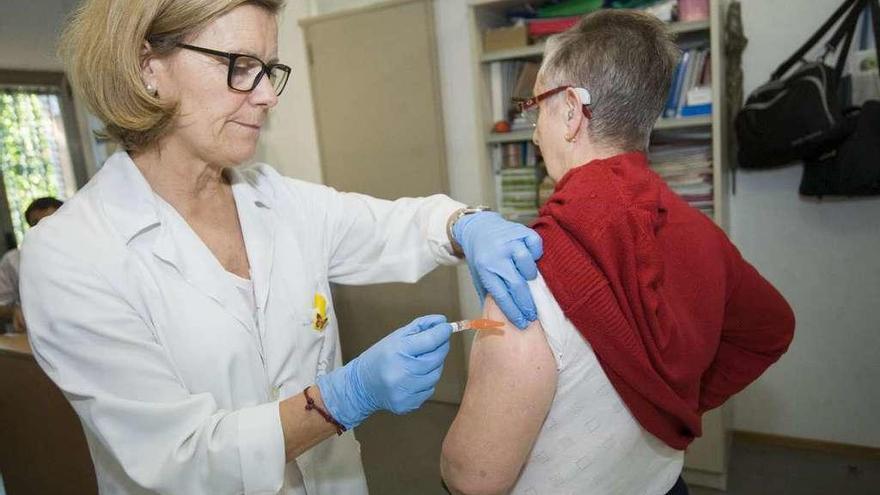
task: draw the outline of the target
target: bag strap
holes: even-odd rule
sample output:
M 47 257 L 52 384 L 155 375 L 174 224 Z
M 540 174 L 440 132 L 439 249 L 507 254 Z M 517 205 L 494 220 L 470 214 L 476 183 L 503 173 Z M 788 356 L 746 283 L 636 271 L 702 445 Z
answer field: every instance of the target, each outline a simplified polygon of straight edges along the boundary
M 826 45 L 829 53 L 835 49 L 840 42 L 841 38 L 844 38 L 844 43 L 839 53 L 835 69 L 835 73 L 838 79 L 842 76 L 847 61 L 850 48 L 857 29 L 858 21 L 864 11 L 868 8 L 867 1 L 863 0 L 854 5 L 846 18 L 838 29 Z M 877 0 L 868 0 L 875 5 Z
M 880 0 L 869 0 L 868 5 L 870 9 L 874 35 L 875 41 L 875 50 L 877 58 L 878 70 L 880 70 Z
M 777 68 L 771 76 L 771 80 L 778 80 L 797 63 L 802 60 L 803 56 L 818 43 L 846 12 L 856 4 L 862 4 L 864 0 L 844 0 L 843 3 L 798 50 Z

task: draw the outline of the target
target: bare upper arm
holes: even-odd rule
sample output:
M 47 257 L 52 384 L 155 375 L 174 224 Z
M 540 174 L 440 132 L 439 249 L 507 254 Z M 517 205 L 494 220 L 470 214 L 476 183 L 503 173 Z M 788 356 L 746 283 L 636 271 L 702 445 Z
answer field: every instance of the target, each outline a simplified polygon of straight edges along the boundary
M 471 354 L 467 385 L 459 411 L 444 441 L 441 464 L 444 478 L 453 492 L 476 493 L 495 493 L 507 491 L 516 480 L 547 414 L 554 396 L 557 382 L 556 363 L 539 321 L 533 323 L 525 330 L 519 330 L 507 320 L 490 297 L 485 303 L 484 317 L 506 322 L 503 332 L 477 332 Z

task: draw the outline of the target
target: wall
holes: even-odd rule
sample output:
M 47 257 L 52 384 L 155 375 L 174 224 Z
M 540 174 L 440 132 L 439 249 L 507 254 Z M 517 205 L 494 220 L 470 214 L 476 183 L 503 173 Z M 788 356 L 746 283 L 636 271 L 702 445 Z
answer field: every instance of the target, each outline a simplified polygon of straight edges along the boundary
M 292 67 L 291 75 L 277 106 L 272 111 L 262 137 L 257 159 L 273 165 L 282 174 L 313 182 L 321 182 L 322 178 L 307 60 L 307 54 L 302 31 L 298 23 L 300 19 L 313 14 L 309 3 L 305 0 L 288 1 L 279 23 L 279 60 Z
M 61 61 L 55 56 L 57 39 L 66 17 L 76 4 L 76 0 L 3 0 L 0 18 L 0 68 L 7 69 L 52 70 L 61 70 Z
M 875 310 L 880 299 L 880 199 L 817 202 L 798 198 L 797 189 L 802 167 L 797 166 L 769 172 L 737 172 L 737 194 L 731 198 L 731 236 L 745 256 L 785 294 L 795 311 L 798 323 L 794 343 L 783 359 L 751 387 L 734 400 L 734 426 L 738 429 L 870 446 L 880 448 L 880 423 L 876 420 L 880 405 L 880 357 L 880 317 Z M 743 21 L 749 45 L 744 54 L 744 84 L 747 92 L 766 80 L 777 65 L 792 53 L 839 4 L 840 0 L 798 0 L 796 9 L 787 0 L 743 0 Z
M 473 104 L 475 100 L 475 75 L 471 62 L 471 50 L 470 27 L 467 21 L 467 0 L 444 0 L 434 2 L 441 90 L 444 110 L 447 164 L 449 168 L 450 192 L 452 197 L 469 204 L 478 204 L 481 194 L 481 186 L 473 177 L 472 171 L 477 162 L 473 157 L 483 151 L 483 146 L 476 137 L 479 131 Z M 347 8 L 353 8 L 378 3 L 383 0 L 311 0 L 311 10 L 303 7 L 304 2 L 288 2 L 287 16 L 323 15 Z M 314 120 L 306 121 L 302 116 L 312 117 L 311 102 L 307 76 L 303 74 L 305 82 L 301 88 L 295 91 L 296 99 L 303 99 L 298 115 L 287 113 L 284 118 L 294 123 L 289 126 L 306 136 L 315 135 Z M 474 315 L 479 314 L 480 307 L 466 267 L 459 269 L 459 289 L 460 306 L 463 314 Z M 305 54 L 301 32 L 292 20 L 285 19 L 282 23 L 281 35 L 282 53 Z M 320 164 L 316 162 L 312 170 L 312 161 L 292 165 L 285 169 L 290 175 L 320 178 Z M 317 144 L 301 138 L 302 143 L 298 145 L 303 152 L 296 155 L 312 156 L 311 148 Z M 284 141 L 280 139 L 273 145 L 277 151 L 283 145 Z M 275 115 L 286 111 L 279 105 Z M 283 134 L 291 135 L 286 128 Z
M 475 205 L 480 203 L 483 188 L 478 175 L 473 172 L 480 162 L 476 158 L 479 153 L 485 153 L 485 148 L 479 137 L 483 134 L 479 128 L 476 110 L 478 78 L 472 60 L 472 43 L 467 0 L 435 0 L 435 17 L 441 84 L 441 94 L 444 112 L 447 166 L 449 171 L 450 193 L 453 198 L 468 204 Z M 458 269 L 459 287 L 459 303 L 463 315 L 475 316 L 481 313 L 480 303 L 472 284 L 470 274 L 464 265 Z M 465 352 L 469 354 L 471 340 L 466 340 Z
M 312 15 L 321 15 L 334 12 L 345 9 L 349 9 L 379 3 L 383 0 L 309 0 Z
M 63 71 L 63 65 L 57 54 L 57 40 L 67 17 L 77 5 L 78 0 L 2 0 L 0 20 L 0 69 L 10 70 Z M 75 97 L 73 103 L 76 110 L 82 149 L 91 150 L 91 134 L 83 103 Z M 85 162 L 77 166 L 78 159 L 73 156 L 75 167 L 81 166 L 86 176 L 90 176 L 97 170 L 93 152 L 85 152 L 82 157 Z M 78 181 L 86 178 L 77 176 Z

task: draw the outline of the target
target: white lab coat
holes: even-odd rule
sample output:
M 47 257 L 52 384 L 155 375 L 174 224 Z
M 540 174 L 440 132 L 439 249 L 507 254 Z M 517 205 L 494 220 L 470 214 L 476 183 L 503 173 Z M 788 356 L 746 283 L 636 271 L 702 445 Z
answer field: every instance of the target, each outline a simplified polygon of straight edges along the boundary
M 109 158 L 100 172 L 77 195 L 28 234 L 22 253 L 22 302 L 36 360 L 68 397 L 83 423 L 102 494 L 172 493 L 177 494 L 361 494 L 367 491 L 357 443 L 351 432 L 324 441 L 295 460 L 303 480 L 286 463 L 277 400 L 300 393 L 316 376 L 342 365 L 329 283 L 358 284 L 416 280 L 439 264 L 455 264 L 445 231 L 446 219 L 461 205 L 442 195 L 390 202 L 285 178 L 264 164 L 233 171 L 233 189 L 250 263 L 257 309 L 252 314 L 222 266 L 174 209 L 155 195 L 128 155 L 121 151 Z M 329 324 L 322 331 L 314 325 L 314 294 L 327 297 Z

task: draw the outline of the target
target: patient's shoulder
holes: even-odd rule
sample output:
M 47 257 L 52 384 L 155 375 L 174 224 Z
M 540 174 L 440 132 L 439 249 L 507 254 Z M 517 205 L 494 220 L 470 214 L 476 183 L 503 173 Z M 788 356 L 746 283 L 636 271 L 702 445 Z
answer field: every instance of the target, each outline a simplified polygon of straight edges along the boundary
M 505 323 L 501 330 L 490 330 L 478 331 L 475 337 L 471 357 L 471 370 L 478 372 L 485 371 L 495 373 L 502 371 L 513 381 L 527 380 L 532 381 L 544 381 L 549 378 L 555 378 L 556 364 L 551 348 L 548 344 L 543 326 L 540 320 L 532 323 L 525 329 L 521 330 L 511 323 L 490 296 L 485 301 L 483 317 Z

